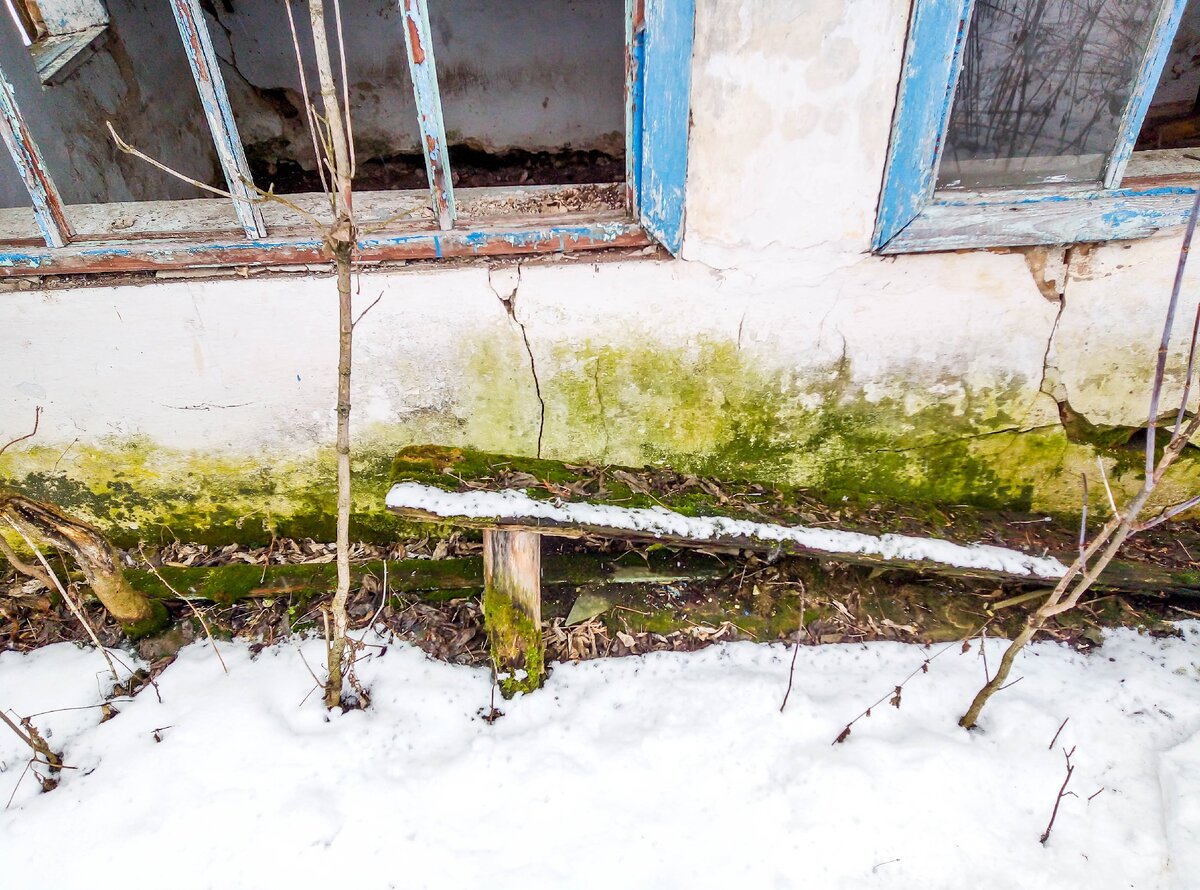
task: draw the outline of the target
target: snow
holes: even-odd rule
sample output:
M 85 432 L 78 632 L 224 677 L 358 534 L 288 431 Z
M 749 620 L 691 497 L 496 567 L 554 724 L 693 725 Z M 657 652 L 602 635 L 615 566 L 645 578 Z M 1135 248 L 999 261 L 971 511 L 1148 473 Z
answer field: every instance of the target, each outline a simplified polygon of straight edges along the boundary
M 877 536 L 841 530 L 779 525 L 720 517 L 690 517 L 662 508 L 627 508 L 586 503 L 535 499 L 521 490 L 450 492 L 408 481 L 394 485 L 386 497 L 387 507 L 419 509 L 438 516 L 483 519 L 516 518 L 523 517 L 681 537 L 702 541 L 722 537 L 742 537 L 770 543 L 789 541 L 809 549 L 834 553 L 870 554 L 890 559 L 921 560 L 960 567 L 1000 571 L 1012 574 L 1056 579 L 1065 574 L 1066 567 L 1054 557 L 1038 557 L 1007 548 L 977 544 L 965 546 L 938 539 L 889 534 Z
M 360 665 L 375 700 L 369 710 L 326 715 L 313 686 L 299 653 L 318 665 L 324 642 L 290 640 L 253 657 L 244 642 L 220 643 L 228 676 L 205 643 L 192 644 L 158 678 L 162 702 L 148 689 L 102 724 L 96 709 L 58 712 L 35 719 L 71 764 L 58 789 L 44 795 L 28 777 L 17 786 L 27 755 L 11 732 L 0 735 L 2 799 L 17 787 L 10 809 L 0 812 L 0 852 L 5 886 L 116 888 L 150 879 L 176 890 L 348 885 L 362 887 L 769 887 L 1193 888 L 1200 859 L 1200 813 L 1193 783 L 1200 770 L 1200 622 L 1187 622 L 1183 639 L 1159 640 L 1120 630 L 1089 656 L 1055 644 L 1035 644 L 1016 664 L 1022 681 L 997 696 L 984 714 L 983 731 L 969 734 L 955 724 L 984 673 L 976 642 L 969 653 L 949 650 L 905 686 L 900 709 L 881 705 L 839 746 L 830 743 L 848 721 L 932 654 L 912 644 L 886 643 L 801 648 L 788 709 L 778 712 L 792 651 L 780 645 L 734 643 L 704 650 L 556 665 L 543 691 L 499 705 L 506 714 L 490 726 L 480 715 L 489 703 L 490 679 L 483 669 L 440 663 L 401 643 Z M 98 702 L 104 664 L 93 651 L 63 643 L 28 654 L 0 654 L 0 704 L 21 715 Z M 1063 747 L 1075 747 L 1075 774 L 1047 846 L 1038 843 L 1064 775 Z M 988 641 L 989 664 L 996 665 L 1001 641 Z M 1054 751 L 1047 745 L 1067 716 Z

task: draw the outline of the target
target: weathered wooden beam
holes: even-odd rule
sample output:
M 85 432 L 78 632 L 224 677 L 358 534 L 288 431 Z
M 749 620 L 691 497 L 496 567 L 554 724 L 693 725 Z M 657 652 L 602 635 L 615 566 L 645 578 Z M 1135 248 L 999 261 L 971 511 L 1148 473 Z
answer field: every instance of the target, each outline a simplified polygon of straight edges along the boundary
M 156 271 L 163 270 L 330 263 L 327 251 L 321 240 L 304 236 L 248 241 L 196 238 L 189 240 L 147 240 L 136 242 L 105 242 L 70 246 L 62 250 L 30 247 L 0 247 L 0 276 L 13 276 Z M 364 264 L 439 258 L 553 254 L 574 251 L 643 247 L 652 243 L 637 223 L 627 219 L 604 219 L 592 222 L 558 221 L 545 217 L 472 230 L 377 235 L 360 239 L 355 261 Z
M 418 116 L 418 122 L 433 207 L 440 229 L 447 230 L 454 226 L 456 215 L 455 202 L 433 45 L 426 0 L 400 0 L 404 21 L 404 35 Z
M 63 203 L 38 147 L 17 105 L 14 90 L 0 69 L 0 135 L 10 153 L 32 201 L 36 222 L 48 248 L 62 248 L 73 238 L 73 232 L 65 212 Z
M 171 5 L 195 83 L 230 194 L 234 196 L 234 211 L 248 239 L 264 238 L 267 232 L 261 211 L 257 203 L 247 159 L 204 17 L 197 0 L 171 0 Z
M 498 684 L 505 698 L 540 688 L 544 679 L 544 646 L 541 629 L 541 605 L 540 576 L 541 570 L 540 535 L 534 532 L 503 529 L 486 529 L 484 533 L 484 577 L 483 612 Z

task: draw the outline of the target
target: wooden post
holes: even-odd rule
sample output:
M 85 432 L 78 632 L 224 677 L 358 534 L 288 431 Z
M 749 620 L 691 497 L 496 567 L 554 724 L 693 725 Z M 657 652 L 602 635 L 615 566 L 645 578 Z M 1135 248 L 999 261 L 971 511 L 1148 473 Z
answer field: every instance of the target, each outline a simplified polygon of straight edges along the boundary
M 483 611 L 498 683 L 505 698 L 510 698 L 518 692 L 530 692 L 540 687 L 544 679 L 544 647 L 541 631 L 540 590 L 540 536 L 537 532 L 486 528 L 483 533 L 484 549 L 484 580 Z

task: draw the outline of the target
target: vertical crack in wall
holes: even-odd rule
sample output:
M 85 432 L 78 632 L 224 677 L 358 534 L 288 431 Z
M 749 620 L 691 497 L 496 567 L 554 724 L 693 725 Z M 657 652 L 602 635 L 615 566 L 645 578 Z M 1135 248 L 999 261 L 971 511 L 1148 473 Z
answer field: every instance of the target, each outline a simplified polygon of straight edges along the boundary
M 536 396 L 540 407 L 536 454 L 541 459 L 546 415 L 546 404 L 542 394 L 536 364 L 525 325 L 516 316 L 516 302 L 521 280 L 521 268 L 519 264 L 514 267 L 502 267 L 488 270 L 488 281 L 491 288 L 504 307 L 509 318 L 520 331 L 524 347 L 527 354 Z M 508 272 L 515 269 L 515 276 L 505 276 L 509 279 L 501 284 L 501 289 L 511 284 L 511 289 L 506 297 L 497 286 L 501 272 Z

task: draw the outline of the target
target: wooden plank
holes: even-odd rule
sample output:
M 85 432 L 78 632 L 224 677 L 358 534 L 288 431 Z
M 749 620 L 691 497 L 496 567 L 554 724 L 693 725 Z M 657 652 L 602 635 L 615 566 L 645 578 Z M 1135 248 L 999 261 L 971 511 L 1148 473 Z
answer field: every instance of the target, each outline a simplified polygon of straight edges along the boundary
M 1016 583 L 1045 586 L 1053 584 L 1058 579 L 984 568 L 968 568 L 926 560 L 901 559 L 850 551 L 835 551 L 806 547 L 791 541 L 766 541 L 753 537 L 733 536 L 699 539 L 669 534 L 655 534 L 618 527 L 585 523 L 567 524 L 540 517 L 507 517 L 503 519 L 484 519 L 469 517 L 449 517 L 416 508 L 388 507 L 390 512 L 408 519 L 485 530 L 501 529 L 568 538 L 593 536 L 647 543 L 659 543 L 682 548 L 701 548 L 713 552 L 778 553 L 891 571 L 907 571 L 966 579 Z M 1127 591 L 1154 595 L 1168 593 L 1194 597 L 1200 595 L 1200 580 L 1195 576 L 1141 563 L 1113 561 L 1093 586 L 1097 589 Z M 1066 563 L 1073 558 L 1072 554 L 1061 554 Z
M 642 67 L 643 121 L 640 196 L 641 219 L 648 232 L 673 255 L 678 255 L 683 239 L 690 109 L 690 92 L 695 0 L 644 0 L 645 17 L 644 62 Z
M 510 698 L 518 692 L 530 692 L 541 687 L 544 677 L 544 647 L 541 628 L 540 559 L 540 535 L 535 532 L 494 528 L 483 531 L 484 590 L 483 611 L 498 683 L 505 698 Z
M 324 244 L 312 235 L 256 240 L 193 239 L 185 241 L 157 240 L 76 244 L 59 251 L 33 247 L 0 247 L 0 277 L 149 271 L 214 267 L 319 264 L 331 262 Z M 621 216 L 607 221 L 575 222 L 546 219 L 526 220 L 525 224 L 465 230 L 380 235 L 360 238 L 355 257 L 358 263 L 381 263 L 435 258 L 554 254 L 577 251 L 643 247 L 651 243 L 640 225 Z
M 1147 237 L 1164 228 L 1183 225 L 1190 215 L 1196 186 L 1182 185 L 1143 190 L 1118 190 L 1086 194 L 1050 195 L 1031 193 L 1023 199 L 998 196 L 981 201 L 961 200 L 936 200 L 881 250 L 885 254 L 892 254 L 1005 246 L 1060 245 Z
M 62 248 L 72 240 L 73 232 L 64 210 L 62 200 L 30 131 L 17 105 L 14 89 L 0 69 L 0 135 L 9 151 L 32 201 L 37 225 L 47 246 L 51 248 Z
M 404 19 L 404 35 L 418 116 L 418 121 L 430 190 L 432 204 L 440 229 L 449 230 L 454 226 L 456 217 L 455 199 L 432 40 L 426 0 L 400 0 Z
M 1112 189 L 1120 186 L 1139 134 L 1157 88 L 1176 33 L 1188 0 L 1163 0 L 1132 91 L 1125 107 L 1113 151 L 1106 166 L 1103 182 L 1105 188 Z
M 191 233 L 198 237 L 235 236 L 242 231 L 231 202 L 222 198 L 189 199 L 69 205 L 76 240 L 109 240 L 136 241 L 143 238 L 178 238 Z M 532 218 L 583 219 L 582 213 L 595 220 L 623 218 L 623 186 L 617 183 L 591 184 L 498 186 L 463 189 L 456 194 L 463 230 L 480 226 L 497 226 Z M 356 191 L 355 214 L 360 230 L 369 232 L 386 221 L 382 232 L 429 231 L 432 219 L 427 193 L 414 190 Z M 276 236 L 311 234 L 312 223 L 283 203 L 267 202 L 260 207 L 268 229 Z M 0 245 L 39 237 L 31 208 L 4 208 L 0 210 Z M 329 201 L 320 193 L 301 193 L 287 196 L 290 203 L 322 220 L 329 217 Z
M 171 0 L 171 5 L 200 99 L 229 191 L 234 196 L 233 209 L 248 239 L 265 238 L 267 230 L 252 184 L 252 179 L 242 143 L 204 17 L 197 0 Z
M 953 101 L 966 36 L 975 0 L 914 0 L 906 46 L 872 249 L 881 250 L 918 216 L 933 194 L 938 164 Z

